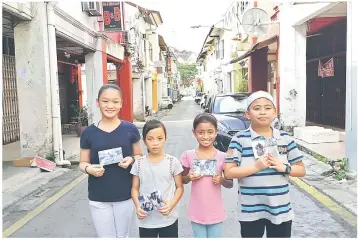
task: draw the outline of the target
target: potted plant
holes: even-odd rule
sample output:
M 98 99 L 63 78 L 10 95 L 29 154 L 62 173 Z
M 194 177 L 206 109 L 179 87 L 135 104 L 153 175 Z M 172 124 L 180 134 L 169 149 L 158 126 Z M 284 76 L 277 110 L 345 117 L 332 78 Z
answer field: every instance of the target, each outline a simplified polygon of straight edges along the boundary
M 80 137 L 82 132 L 88 125 L 88 113 L 87 108 L 86 106 L 82 107 L 78 107 L 78 106 L 71 105 L 71 106 L 74 111 L 76 120 L 77 120 L 76 127 L 75 126 L 76 132 L 78 137 Z

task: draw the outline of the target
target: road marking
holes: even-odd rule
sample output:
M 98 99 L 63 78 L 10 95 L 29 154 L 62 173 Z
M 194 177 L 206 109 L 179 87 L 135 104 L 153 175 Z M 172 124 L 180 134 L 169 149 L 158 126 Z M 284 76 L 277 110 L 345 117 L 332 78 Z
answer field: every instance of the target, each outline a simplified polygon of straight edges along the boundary
M 3 238 L 6 238 L 10 236 L 17 231 L 27 223 L 54 203 L 62 197 L 71 190 L 78 184 L 88 177 L 88 175 L 87 174 L 83 174 L 75 180 L 63 188 L 53 196 L 46 200 L 40 205 L 36 208 L 25 215 L 24 217 L 8 228 L 3 232 Z
M 291 180 L 298 186 L 317 200 L 333 212 L 341 217 L 350 224 L 355 227 L 357 227 L 357 216 L 356 216 L 352 213 L 341 206 L 324 194 L 320 192 L 315 188 L 314 187 L 307 184 L 298 178 L 294 177 L 290 177 L 290 181 Z

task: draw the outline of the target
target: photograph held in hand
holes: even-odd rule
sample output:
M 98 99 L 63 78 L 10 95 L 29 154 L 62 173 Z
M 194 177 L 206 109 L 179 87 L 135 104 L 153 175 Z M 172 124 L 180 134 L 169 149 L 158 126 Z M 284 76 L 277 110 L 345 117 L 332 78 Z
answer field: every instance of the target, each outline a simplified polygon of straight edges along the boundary
M 263 156 L 267 156 L 270 153 L 273 157 L 279 156 L 279 153 L 276 139 L 272 138 L 268 140 L 257 139 L 259 140 L 253 140 L 252 143 L 252 147 L 255 159 L 258 159 Z
M 203 176 L 214 176 L 217 174 L 217 170 L 216 165 L 217 160 L 199 160 L 195 159 L 193 163 L 193 172 L 198 175 Z
M 155 191 L 149 194 L 141 194 L 138 198 L 139 202 L 141 207 L 144 211 L 149 212 L 153 211 L 155 209 L 159 210 L 161 208 L 165 205 L 160 191 Z
M 122 149 L 120 146 L 119 148 L 115 148 L 101 151 L 98 152 L 99 160 L 101 166 L 104 166 L 121 162 L 122 160 L 123 162 L 123 156 Z

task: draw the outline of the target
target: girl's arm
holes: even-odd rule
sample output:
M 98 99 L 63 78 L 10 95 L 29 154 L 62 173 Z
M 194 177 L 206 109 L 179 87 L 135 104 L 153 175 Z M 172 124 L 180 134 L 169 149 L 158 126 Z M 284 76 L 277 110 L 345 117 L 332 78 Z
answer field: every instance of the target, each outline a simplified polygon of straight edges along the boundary
M 233 180 L 231 179 L 227 179 L 224 177 L 222 177 L 222 181 L 221 185 L 226 188 L 232 188 L 233 186 Z
M 134 158 L 136 159 L 141 156 L 143 156 L 143 152 L 140 140 L 132 145 L 133 153 Z
M 132 181 L 131 196 L 133 201 L 136 208 L 136 209 L 140 207 L 140 204 L 138 199 L 139 195 L 139 193 L 140 181 L 138 176 L 133 176 Z
M 168 216 L 177 204 L 181 198 L 184 192 L 184 189 L 182 180 L 182 176 L 183 175 L 179 174 L 174 177 L 176 188 L 174 195 L 174 197 L 172 201 L 165 201 L 165 206 L 158 210 L 165 216 Z
M 142 156 L 143 154 L 142 148 L 139 140 L 135 143 L 132 144 L 132 146 L 133 156 L 129 156 L 124 158 L 118 165 L 123 168 L 126 169 L 135 162 L 135 160 Z
M 189 173 L 190 169 L 183 166 L 184 171 L 182 173 L 182 180 L 184 184 L 187 184 L 191 182 L 190 175 Z
M 133 176 L 132 181 L 131 196 L 135 206 L 137 216 L 140 220 L 144 219 L 147 215 L 147 213 L 142 209 L 141 209 L 139 201 L 139 194 L 140 180 L 138 176 Z
M 79 167 L 81 172 L 92 175 L 96 177 L 101 177 L 104 173 L 105 169 L 104 168 L 99 166 L 100 165 L 95 166 L 91 164 L 90 163 L 90 149 L 80 149 L 80 162 Z
M 80 149 L 80 162 L 79 167 L 81 172 L 86 173 L 85 167 L 86 168 L 87 166 L 87 171 L 91 164 L 90 163 L 90 149 Z
M 176 188 L 176 189 L 173 200 L 172 202 L 175 207 L 181 198 L 184 192 L 184 190 L 182 178 L 181 174 L 179 174 L 174 177 Z

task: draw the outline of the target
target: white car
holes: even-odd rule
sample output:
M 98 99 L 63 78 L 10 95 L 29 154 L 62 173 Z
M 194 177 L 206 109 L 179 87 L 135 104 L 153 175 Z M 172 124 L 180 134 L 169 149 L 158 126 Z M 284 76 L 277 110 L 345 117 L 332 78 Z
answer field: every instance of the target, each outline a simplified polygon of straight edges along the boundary
M 173 102 L 171 98 L 169 97 L 162 97 L 162 100 L 160 106 L 161 109 L 167 108 L 168 109 L 172 109 L 173 107 Z

